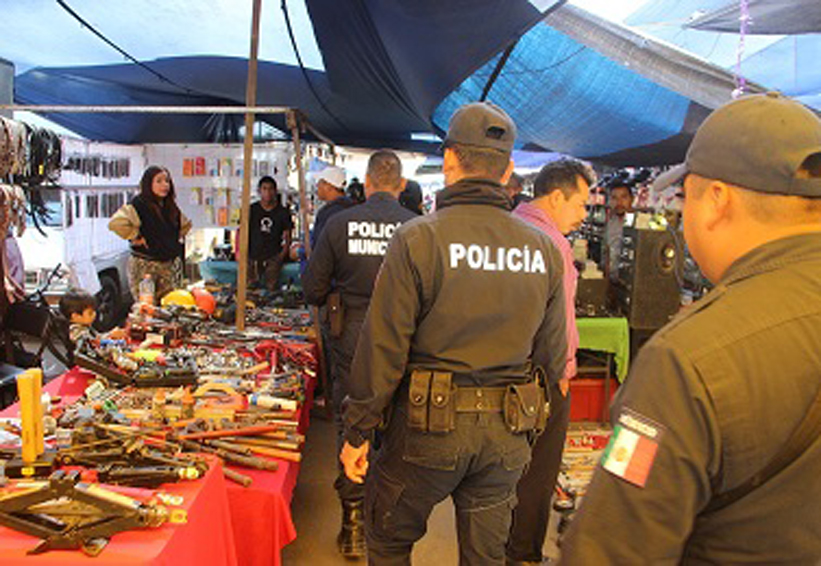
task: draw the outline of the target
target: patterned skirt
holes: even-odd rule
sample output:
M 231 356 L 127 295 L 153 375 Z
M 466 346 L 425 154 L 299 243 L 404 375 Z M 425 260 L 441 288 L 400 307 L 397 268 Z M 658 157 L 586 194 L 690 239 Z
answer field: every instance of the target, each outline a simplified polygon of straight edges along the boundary
M 133 255 L 129 259 L 128 271 L 130 291 L 135 301 L 139 299 L 139 284 L 143 279 L 146 273 L 150 274 L 155 285 L 155 303 L 159 304 L 160 299 L 170 291 L 181 288 L 183 284 L 183 266 L 180 258 L 168 261 L 150 260 Z

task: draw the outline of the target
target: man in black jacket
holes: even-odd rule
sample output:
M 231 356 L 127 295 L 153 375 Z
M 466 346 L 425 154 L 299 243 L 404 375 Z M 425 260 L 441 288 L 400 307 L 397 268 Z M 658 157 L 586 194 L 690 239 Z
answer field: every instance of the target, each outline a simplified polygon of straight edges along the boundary
M 398 203 L 397 196 L 401 190 L 401 161 L 392 151 L 378 151 L 370 157 L 365 182 L 365 203 L 340 212 L 332 217 L 324 228 L 302 279 L 305 298 L 309 304 L 324 305 L 331 316 L 341 318 L 343 322 L 331 323 L 329 329 L 342 328 L 338 335 L 331 332 L 328 342 L 332 355 L 333 398 L 340 442 L 342 437 L 340 410 L 341 401 L 346 394 L 351 362 L 376 278 L 391 236 L 400 225 L 416 216 Z M 339 551 L 346 557 L 353 558 L 364 556 L 365 546 L 362 518 L 363 484 L 351 482 L 341 469 L 335 485 L 342 504 L 343 516 L 342 529 L 338 538 Z M 342 303 L 330 304 L 328 298 L 333 292 L 339 295 Z
M 374 564 L 408 564 L 413 544 L 425 534 L 427 519 L 434 505 L 451 495 L 455 502 L 461 564 L 504 564 L 504 546 L 516 497 L 514 488 L 531 455 L 527 434 L 510 432 L 502 411 L 504 394 L 508 387 L 526 383 L 530 364 L 542 368 L 553 384 L 562 377 L 566 345 L 561 258 L 548 237 L 509 214 L 510 202 L 502 187 L 512 171 L 511 153 L 517 128 L 503 110 L 489 103 L 474 103 L 461 107 L 453 116 L 445 143 L 444 172 L 447 186 L 439 195 L 437 211 L 400 227 L 394 234 L 375 286 L 353 362 L 344 413 L 345 441 L 341 456 L 348 477 L 360 483 L 368 473 L 365 501 L 369 560 Z M 372 435 L 390 406 L 392 410 L 379 452 L 370 471 L 368 461 Z M 534 413 L 543 400 L 524 403 Z

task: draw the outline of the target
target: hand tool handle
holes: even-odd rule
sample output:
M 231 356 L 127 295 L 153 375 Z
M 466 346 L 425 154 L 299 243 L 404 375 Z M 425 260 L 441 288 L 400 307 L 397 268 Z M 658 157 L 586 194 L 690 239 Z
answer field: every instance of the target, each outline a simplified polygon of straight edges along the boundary
M 249 487 L 253 483 L 253 479 L 250 477 L 239 473 L 235 471 L 228 468 L 223 468 L 223 473 L 225 478 L 235 482 L 245 487 Z

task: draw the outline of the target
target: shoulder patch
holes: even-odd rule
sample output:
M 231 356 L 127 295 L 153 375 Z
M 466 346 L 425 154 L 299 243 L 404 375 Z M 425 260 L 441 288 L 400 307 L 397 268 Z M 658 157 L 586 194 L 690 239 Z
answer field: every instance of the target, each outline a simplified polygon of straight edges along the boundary
M 629 409 L 625 408 L 620 415 L 609 443 L 602 457 L 602 465 L 605 470 L 639 487 L 644 487 L 654 462 L 659 445 L 664 434 L 664 427 L 648 418 Z

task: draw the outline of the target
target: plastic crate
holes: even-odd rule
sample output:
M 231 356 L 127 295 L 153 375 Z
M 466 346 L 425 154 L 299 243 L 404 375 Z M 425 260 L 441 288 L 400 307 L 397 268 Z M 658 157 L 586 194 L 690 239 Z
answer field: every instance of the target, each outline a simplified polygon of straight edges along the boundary
M 605 404 L 605 378 L 575 378 L 570 381 L 571 400 L 570 417 L 570 422 L 589 421 L 606 422 L 610 416 L 605 412 L 605 408 L 609 406 L 609 400 Z M 611 399 L 618 386 L 618 381 L 614 378 L 610 378 L 610 395 Z

